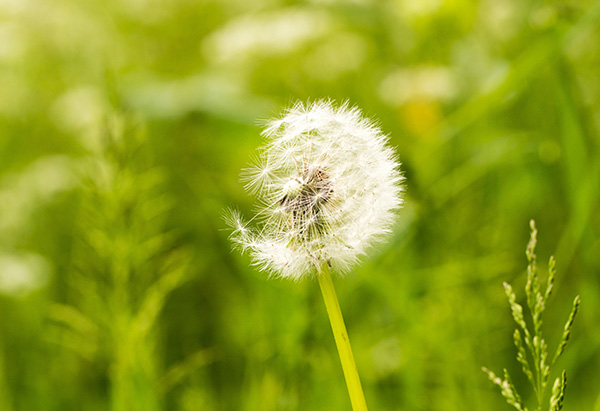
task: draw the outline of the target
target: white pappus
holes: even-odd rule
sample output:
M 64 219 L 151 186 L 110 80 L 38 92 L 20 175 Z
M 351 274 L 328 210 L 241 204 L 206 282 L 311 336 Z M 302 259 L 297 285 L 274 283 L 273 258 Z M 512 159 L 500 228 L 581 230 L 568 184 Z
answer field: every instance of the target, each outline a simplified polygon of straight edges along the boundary
M 247 190 L 257 195 L 261 204 L 255 218 L 246 223 L 238 211 L 229 212 L 228 222 L 232 227 L 231 239 L 244 251 L 249 251 L 256 265 L 273 275 L 297 280 L 312 273 L 318 273 L 324 263 L 339 273 L 347 272 L 369 248 L 389 232 L 396 215 L 395 211 L 401 206 L 402 180 L 398 162 L 392 149 L 387 146 L 387 138 L 374 123 L 364 118 L 358 108 L 350 108 L 346 103 L 336 108 L 331 101 L 318 101 L 313 103 L 298 103 L 286 111 L 281 118 L 269 122 L 263 133 L 266 142 L 259 152 L 255 166 L 241 173 Z M 252 220 L 256 220 L 256 227 L 249 227 Z

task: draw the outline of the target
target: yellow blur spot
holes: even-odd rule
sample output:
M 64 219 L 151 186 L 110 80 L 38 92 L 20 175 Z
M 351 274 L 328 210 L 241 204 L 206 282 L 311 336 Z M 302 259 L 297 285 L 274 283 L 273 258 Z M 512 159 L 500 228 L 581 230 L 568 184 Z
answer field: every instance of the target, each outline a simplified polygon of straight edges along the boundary
M 408 102 L 401 107 L 401 116 L 406 127 L 413 133 L 422 137 L 434 135 L 434 133 L 431 133 L 440 122 L 443 116 L 442 110 L 439 102 L 430 100 L 413 100 Z

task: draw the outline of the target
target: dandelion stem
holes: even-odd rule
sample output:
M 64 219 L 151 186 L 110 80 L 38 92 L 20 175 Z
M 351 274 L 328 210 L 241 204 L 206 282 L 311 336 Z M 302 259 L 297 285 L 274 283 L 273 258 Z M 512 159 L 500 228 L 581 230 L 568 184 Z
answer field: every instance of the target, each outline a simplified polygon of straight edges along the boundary
M 321 270 L 317 275 L 334 336 L 347 385 L 352 406 L 354 411 L 366 411 L 367 407 L 355 362 L 353 356 L 349 339 L 337 297 L 329 270 L 328 264 L 324 264 Z

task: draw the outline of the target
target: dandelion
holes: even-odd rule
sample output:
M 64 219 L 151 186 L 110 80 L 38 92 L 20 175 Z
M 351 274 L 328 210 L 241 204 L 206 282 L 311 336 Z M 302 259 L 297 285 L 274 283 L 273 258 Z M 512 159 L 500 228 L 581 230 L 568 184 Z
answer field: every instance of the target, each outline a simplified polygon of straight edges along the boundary
M 319 272 L 324 263 L 338 273 L 347 272 L 374 243 L 388 233 L 395 217 L 395 211 L 402 204 L 400 183 L 402 179 L 394 153 L 386 144 L 387 138 L 373 123 L 363 118 L 359 110 L 345 105 L 335 109 L 330 102 L 321 101 L 311 104 L 296 104 L 281 118 L 270 122 L 264 133 L 266 144 L 260 151 L 255 166 L 243 171 L 246 189 L 259 197 L 261 205 L 256 217 L 260 226 L 252 230 L 236 211 L 230 217 L 230 223 L 234 228 L 232 238 L 244 251 L 248 250 L 257 266 L 273 275 L 297 280 L 307 275 Z
M 257 156 L 256 165 L 243 172 L 246 189 L 259 197 L 261 206 L 256 216 L 257 227 L 252 228 L 237 211 L 231 212 L 227 221 L 233 228 L 232 239 L 244 251 L 248 251 L 259 268 L 275 276 L 297 280 L 310 275 L 316 275 L 324 298 L 354 410 L 366 410 L 366 403 L 331 277 L 330 269 L 341 274 L 350 270 L 372 245 L 389 233 L 397 209 L 401 206 L 402 178 L 394 152 L 387 146 L 387 137 L 370 121 L 362 117 L 360 111 L 345 104 L 337 108 L 329 101 L 320 101 L 310 104 L 298 103 L 288 110 L 283 117 L 269 123 L 263 134 L 267 141 Z

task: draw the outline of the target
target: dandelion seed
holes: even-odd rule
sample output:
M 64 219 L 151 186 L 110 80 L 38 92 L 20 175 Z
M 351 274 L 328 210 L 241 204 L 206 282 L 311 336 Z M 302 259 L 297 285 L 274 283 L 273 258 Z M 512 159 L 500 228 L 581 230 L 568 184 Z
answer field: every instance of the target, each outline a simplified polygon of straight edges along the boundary
M 273 275 L 297 280 L 317 271 L 326 263 L 339 273 L 348 271 L 371 246 L 389 232 L 395 217 L 395 211 L 401 206 L 402 178 L 394 152 L 387 145 L 387 137 L 370 121 L 362 117 L 360 111 L 345 104 L 335 108 L 331 102 L 319 101 L 311 104 L 296 104 L 281 118 L 269 123 L 263 134 L 267 141 L 258 156 L 257 165 L 244 171 L 243 177 L 247 190 L 256 194 L 263 205 L 258 213 L 258 227 L 250 228 L 236 212 L 228 220 L 233 229 L 232 239 L 251 254 L 256 265 Z

